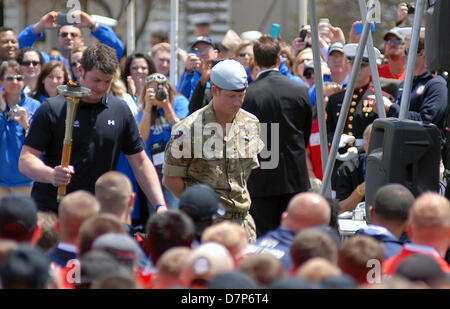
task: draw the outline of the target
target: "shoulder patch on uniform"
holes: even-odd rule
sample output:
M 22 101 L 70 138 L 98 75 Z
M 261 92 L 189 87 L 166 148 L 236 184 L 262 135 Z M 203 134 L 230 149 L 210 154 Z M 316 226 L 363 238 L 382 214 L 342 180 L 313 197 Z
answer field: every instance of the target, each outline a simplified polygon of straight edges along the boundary
M 176 140 L 181 138 L 185 135 L 184 134 L 182 130 L 178 130 L 174 136 L 175 141 Z
M 425 85 L 421 85 L 417 88 L 416 93 L 418 95 L 422 95 L 425 91 L 426 87 Z

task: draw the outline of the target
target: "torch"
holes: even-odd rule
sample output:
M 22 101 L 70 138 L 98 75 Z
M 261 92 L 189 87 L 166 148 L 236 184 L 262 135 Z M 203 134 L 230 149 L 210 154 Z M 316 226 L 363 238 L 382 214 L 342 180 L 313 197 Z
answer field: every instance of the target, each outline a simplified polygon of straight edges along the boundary
M 78 84 L 74 82 L 70 81 L 67 85 L 61 85 L 57 87 L 57 92 L 65 97 L 66 103 L 66 111 L 65 132 L 61 162 L 61 166 L 66 167 L 70 166 L 70 160 L 72 148 L 72 143 L 73 129 L 77 108 L 81 98 L 86 97 L 91 95 L 91 90 L 87 88 L 82 87 Z M 57 200 L 59 203 L 66 193 L 66 186 L 59 186 L 57 193 Z

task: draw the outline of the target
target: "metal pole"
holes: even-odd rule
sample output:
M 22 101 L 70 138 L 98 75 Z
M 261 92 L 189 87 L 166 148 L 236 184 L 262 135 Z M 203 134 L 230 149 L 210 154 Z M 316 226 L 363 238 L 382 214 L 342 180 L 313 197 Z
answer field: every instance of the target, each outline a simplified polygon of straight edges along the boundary
M 375 52 L 373 46 L 373 41 L 371 32 L 369 32 L 367 44 L 368 48 L 367 49 L 368 53 L 371 72 L 375 93 L 378 110 L 378 118 L 386 118 L 386 114 L 383 101 L 382 92 L 376 59 Z M 365 0 L 359 0 L 360 9 L 362 17 L 362 21 L 366 22 L 367 19 L 370 23 L 373 11 L 376 7 L 369 8 L 369 13 L 367 13 L 367 9 L 366 5 Z
M 331 177 L 331 173 L 333 169 L 335 162 L 340 138 L 343 131 L 344 126 L 348 113 L 353 94 L 356 81 L 364 51 L 366 47 L 368 37 L 370 29 L 370 23 L 364 22 L 363 30 L 358 46 L 351 73 L 349 82 L 346 90 L 337 125 L 334 134 L 329 156 L 330 160 L 327 161 L 326 168 L 323 175 L 323 180 L 321 189 L 320 194 L 324 195 L 325 188 L 327 187 L 330 181 Z
M 128 56 L 135 52 L 135 0 L 129 0 L 129 2 L 127 8 L 127 56 Z
M 322 166 L 322 170 L 325 170 L 328 159 L 328 149 L 327 132 L 325 116 L 325 112 L 323 90 L 323 80 L 321 66 L 321 58 L 319 45 L 318 26 L 316 12 L 316 7 L 315 0 L 309 0 L 309 13 L 311 25 L 311 29 L 312 43 L 316 90 L 316 100 L 319 125 L 320 143 Z M 331 185 L 329 181 L 325 189 L 322 182 L 322 188 L 324 188 L 322 195 L 331 198 Z
M 410 97 L 412 85 L 414 74 L 414 67 L 416 59 L 418 43 L 419 41 L 420 28 L 425 6 L 424 0 L 417 0 L 413 26 L 412 31 L 412 35 L 410 45 L 410 51 L 408 56 L 406 73 L 405 77 L 404 84 L 400 106 L 400 110 L 399 119 L 404 120 L 408 118 L 410 101 Z
M 170 65 L 170 82 L 175 88 L 178 80 L 177 68 L 178 66 L 177 60 L 178 42 L 178 31 L 179 9 L 179 0 L 171 0 L 171 5 L 170 9 L 171 11 L 170 16 L 171 20 L 170 31 L 170 52 L 171 56 Z
M 300 27 L 308 24 L 307 19 L 307 0 L 299 0 L 299 25 Z

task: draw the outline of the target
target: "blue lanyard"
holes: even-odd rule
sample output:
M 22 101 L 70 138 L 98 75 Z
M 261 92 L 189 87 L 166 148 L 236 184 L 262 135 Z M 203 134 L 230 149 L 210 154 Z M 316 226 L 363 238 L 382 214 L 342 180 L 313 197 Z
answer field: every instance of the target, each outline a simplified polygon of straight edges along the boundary
M 363 159 L 363 168 L 362 172 L 363 180 L 365 181 L 366 165 L 366 160 L 367 156 L 368 155 L 364 154 Z

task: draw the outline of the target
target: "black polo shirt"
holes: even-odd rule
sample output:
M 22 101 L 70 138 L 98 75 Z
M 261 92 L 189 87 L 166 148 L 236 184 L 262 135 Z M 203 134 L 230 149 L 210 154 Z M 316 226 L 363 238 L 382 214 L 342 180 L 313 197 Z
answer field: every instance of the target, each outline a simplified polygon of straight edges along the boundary
M 72 151 L 70 164 L 74 166 L 75 173 L 72 177 L 71 182 L 67 187 L 67 193 L 81 189 L 94 193 L 96 179 L 106 172 L 115 169 L 121 151 L 128 155 L 135 154 L 145 149 L 145 145 L 142 140 L 134 118 L 125 102 L 113 96 L 105 95 L 101 102 L 95 104 L 80 102 L 76 114 L 73 131 Z M 52 167 L 60 165 L 65 131 L 66 107 L 65 98 L 61 95 L 46 100 L 36 112 L 28 134 L 23 144 L 43 152 L 42 158 L 45 164 Z M 35 182 L 32 191 L 32 196 L 36 201 L 40 210 L 57 212 L 57 188 L 50 184 Z

